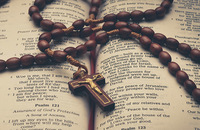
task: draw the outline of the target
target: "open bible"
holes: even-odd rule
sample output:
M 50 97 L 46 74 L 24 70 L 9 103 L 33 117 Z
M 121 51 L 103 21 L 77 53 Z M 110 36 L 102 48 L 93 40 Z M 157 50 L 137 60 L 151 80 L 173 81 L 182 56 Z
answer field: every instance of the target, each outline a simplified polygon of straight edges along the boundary
M 30 68 L 23 68 L 12 71 L 8 70 L 0 73 L 0 80 L 1 84 L 0 91 L 0 129 L 5 130 L 66 130 L 70 129 L 75 130 L 85 130 L 89 129 L 100 130 L 138 130 L 142 129 L 155 130 L 165 129 L 168 130 L 200 130 L 200 104 L 193 100 L 192 98 L 168 71 L 166 66 L 162 65 L 149 51 L 142 49 L 138 40 L 134 39 L 123 40 L 114 35 L 106 45 L 97 47 L 95 57 L 96 62 L 90 60 L 91 54 L 88 53 L 76 59 L 89 68 L 96 68 L 96 72 L 102 74 L 105 78 L 105 84 L 102 88 L 110 97 L 115 103 L 115 109 L 112 111 L 102 111 L 97 105 L 96 108 L 90 107 L 89 98 L 87 94 L 83 92 L 75 96 L 69 89 L 68 82 L 72 81 L 73 73 L 78 69 L 68 63 L 53 63 L 43 66 L 35 65 Z M 34 25 L 28 13 L 29 7 L 34 4 L 32 0 L 10 0 L 0 7 L 0 59 L 6 60 L 11 57 L 20 57 L 26 54 L 36 55 L 40 52 L 37 46 L 38 36 L 45 31 Z M 151 22 L 144 21 L 139 24 L 143 27 L 150 27 L 157 33 L 162 33 L 168 37 L 176 38 L 181 43 L 186 43 L 195 48 L 200 49 L 200 0 L 191 1 L 179 0 L 174 0 L 172 7 L 163 19 L 156 20 Z M 83 0 L 56 0 L 45 7 L 41 14 L 44 19 L 49 19 L 55 22 L 60 22 L 69 27 L 75 20 L 88 18 L 88 14 L 90 6 L 89 1 Z M 104 0 L 99 10 L 98 18 L 102 18 L 107 14 L 113 13 L 116 14 L 122 11 L 126 11 L 131 12 L 136 9 L 143 11 L 147 9 L 153 9 L 161 4 L 161 0 Z M 164 48 L 167 51 L 172 55 L 172 61 L 176 62 L 180 65 L 181 69 L 188 73 L 189 76 L 196 84 L 198 88 L 200 85 L 200 65 L 174 51 Z M 52 50 L 61 50 L 70 46 L 75 47 L 80 44 L 84 44 L 87 39 L 83 39 L 74 37 L 64 37 L 62 40 L 52 41 L 51 46 Z

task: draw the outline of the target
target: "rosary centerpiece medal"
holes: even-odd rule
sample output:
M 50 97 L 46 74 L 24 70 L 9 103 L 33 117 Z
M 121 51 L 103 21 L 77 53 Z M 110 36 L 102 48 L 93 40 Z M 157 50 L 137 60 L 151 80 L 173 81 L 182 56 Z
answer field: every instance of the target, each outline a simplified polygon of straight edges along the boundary
M 83 65 L 79 65 L 79 66 L 78 70 L 74 73 L 73 78 L 75 80 L 68 82 L 68 84 L 70 89 L 74 94 L 78 93 L 82 91 L 86 91 L 92 100 L 104 111 L 110 111 L 114 109 L 115 108 L 115 104 L 111 98 L 104 92 L 100 86 L 105 84 L 105 79 L 102 75 L 102 74 L 97 73 L 90 75 L 88 75 L 88 73 L 87 68 Z M 85 69 L 86 70 L 81 70 L 81 68 Z M 74 58 L 73 60 L 75 60 Z

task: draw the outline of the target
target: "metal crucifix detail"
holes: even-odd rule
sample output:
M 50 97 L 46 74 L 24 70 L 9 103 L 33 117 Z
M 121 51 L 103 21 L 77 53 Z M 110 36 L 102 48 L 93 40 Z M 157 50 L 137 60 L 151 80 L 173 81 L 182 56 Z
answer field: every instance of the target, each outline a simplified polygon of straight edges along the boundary
M 81 91 L 85 90 L 90 96 L 99 106 L 103 111 L 106 111 L 113 110 L 115 106 L 115 104 L 112 100 L 102 89 L 99 85 L 104 85 L 105 83 L 105 79 L 102 75 L 97 73 L 97 74 L 90 75 L 86 74 L 82 74 L 78 79 L 68 82 L 70 90 L 74 93 L 77 93 Z

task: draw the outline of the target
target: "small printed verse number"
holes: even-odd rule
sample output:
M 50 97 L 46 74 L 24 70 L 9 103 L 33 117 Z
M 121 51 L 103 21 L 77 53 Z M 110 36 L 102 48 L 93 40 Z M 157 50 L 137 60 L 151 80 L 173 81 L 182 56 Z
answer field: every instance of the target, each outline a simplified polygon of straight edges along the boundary
M 52 104 L 52 107 L 59 107 L 59 104 Z
M 138 129 L 146 129 L 146 126 L 138 126 Z

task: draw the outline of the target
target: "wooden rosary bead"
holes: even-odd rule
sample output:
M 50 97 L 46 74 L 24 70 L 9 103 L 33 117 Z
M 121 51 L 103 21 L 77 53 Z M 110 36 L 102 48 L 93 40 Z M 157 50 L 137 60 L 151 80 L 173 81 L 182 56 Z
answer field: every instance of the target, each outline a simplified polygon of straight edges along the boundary
M 41 65 L 47 64 L 49 62 L 49 58 L 48 57 L 45 53 L 40 53 L 42 54 L 38 54 L 34 57 L 35 59 L 36 64 Z
M 144 13 L 142 11 L 138 10 L 135 10 L 131 12 L 131 18 L 132 20 L 137 22 L 142 21 L 142 20 L 144 17 Z
M 36 13 L 33 13 L 31 17 L 33 21 L 36 25 L 40 25 L 40 23 L 43 19 L 43 18 L 40 14 L 39 12 L 34 12 Z
M 95 39 L 97 43 L 98 44 L 102 44 L 102 45 L 107 43 L 109 40 L 109 35 L 105 32 L 98 34 Z
M 191 50 L 191 48 L 188 44 L 184 43 L 180 43 L 178 47 L 178 50 L 180 54 L 187 56 L 190 54 Z
M 73 26 L 75 30 L 79 30 L 83 28 L 85 23 L 84 20 L 80 19 L 82 20 L 78 20 L 76 21 L 71 25 Z
M 119 29 L 124 27 L 128 27 L 128 23 L 126 22 L 120 21 L 115 24 L 115 28 Z
M 148 49 L 150 46 L 152 42 L 150 38 L 146 36 L 142 36 L 139 40 L 141 44 L 144 49 Z
M 1 71 L 5 70 L 6 66 L 6 62 L 4 60 L 0 60 L 0 71 Z
M 157 18 L 163 18 L 164 17 L 166 13 L 166 9 L 163 7 L 158 7 L 155 9 Z
M 196 49 L 192 49 L 190 53 L 190 56 L 192 60 L 196 62 L 200 62 L 200 50 Z
M 62 29 L 55 29 L 51 31 L 51 35 L 53 39 L 59 39 L 64 36 L 65 33 L 64 32 Z
M 113 14 L 106 14 L 108 15 L 104 16 L 104 20 L 105 22 L 110 21 L 116 22 L 117 20 L 117 16 L 116 15 L 112 13 Z
M 44 52 L 46 49 L 50 48 L 50 47 L 49 43 L 45 40 L 41 40 L 37 43 L 39 44 L 37 45 L 40 51 Z
M 77 49 L 73 47 L 68 47 L 63 50 L 67 53 L 67 54 L 73 56 L 71 57 L 76 57 Z
M 87 51 L 91 51 L 95 49 L 97 45 L 96 41 L 94 40 L 89 40 L 87 41 L 86 41 L 84 45 L 86 46 L 87 50 Z
M 92 0 L 91 3 L 92 7 L 93 6 L 99 7 L 101 4 L 101 0 Z
M 39 40 L 45 40 L 49 43 L 50 42 L 52 38 L 51 33 L 47 32 L 45 32 L 41 34 L 39 38 Z
M 115 22 L 111 21 L 108 21 L 104 23 L 102 29 L 106 31 L 110 31 L 114 29 L 115 29 Z
M 128 28 L 124 27 L 125 28 L 120 28 L 119 31 L 119 36 L 124 39 L 125 39 L 129 38 L 132 31 Z
M 154 42 L 159 44 L 162 45 L 166 42 L 166 36 L 160 33 L 155 33 L 153 37 L 153 40 Z
M 32 6 L 30 7 L 28 12 L 31 17 L 33 13 L 39 13 L 39 8 L 36 6 Z
M 11 57 L 13 58 L 10 58 L 6 61 L 6 65 L 8 69 L 13 70 L 18 69 L 20 66 L 20 59 L 16 57 Z
M 169 62 L 168 65 L 168 70 L 172 75 L 176 75 L 176 73 L 180 70 L 180 66 L 175 62 Z
M 150 38 L 152 38 L 154 36 L 154 32 L 151 28 L 145 27 L 141 29 L 141 34 L 146 36 Z
M 200 102 L 200 89 L 199 88 L 195 88 L 192 93 L 193 98 L 198 102 Z
M 86 37 L 90 36 L 93 32 L 93 30 L 89 27 L 85 27 L 84 29 L 80 31 L 80 37 Z
M 166 8 L 168 11 L 171 6 L 171 2 L 167 0 L 164 0 L 161 4 L 160 6 Z
M 167 65 L 170 61 L 171 63 L 171 57 L 168 52 L 164 51 L 161 51 L 159 55 L 159 59 L 160 61 L 163 65 Z
M 182 84 L 187 80 L 189 79 L 189 78 L 186 72 L 179 70 L 176 74 L 176 78 L 179 83 Z
M 96 16 L 98 12 L 98 7 L 94 6 L 92 6 L 89 11 L 89 14 L 94 14 Z
M 57 62 L 62 62 L 66 61 L 66 59 L 67 53 L 64 51 L 56 50 L 58 51 L 54 51 L 53 55 L 53 59 Z
M 172 38 L 167 38 L 166 41 L 166 47 L 170 48 L 168 49 L 176 50 L 178 48 L 179 44 L 179 43 L 176 39 Z
M 117 19 L 120 21 L 127 21 L 125 22 L 129 21 L 130 17 L 131 16 L 129 12 L 123 11 L 121 13 L 120 11 L 117 15 Z
M 129 27 L 133 32 L 140 33 L 142 28 L 139 24 L 133 23 L 128 25 L 130 26 Z
M 186 91 L 190 94 L 192 94 L 192 91 L 196 88 L 197 88 L 195 83 L 191 80 L 189 80 L 189 79 L 184 82 L 184 87 Z
M 45 6 L 46 5 L 45 0 L 35 0 L 34 5 L 36 6 L 41 10 L 43 10 Z
M 81 44 L 82 45 L 78 45 L 76 48 L 77 51 L 76 54 L 78 57 L 86 53 L 87 51 L 87 49 L 85 45 Z
M 161 46 L 159 44 L 155 43 L 151 43 L 150 47 L 150 51 L 154 56 L 158 57 L 160 52 L 163 50 Z
M 149 9 L 144 12 L 144 17 L 146 21 L 152 21 L 156 19 L 156 11 L 152 9 Z
M 45 0 L 45 3 L 48 4 L 49 4 L 55 0 Z
M 40 23 L 43 19 L 41 15 L 38 13 L 33 13 L 32 15 L 32 19 L 36 25 L 40 25 Z
M 29 67 L 33 65 L 34 63 L 34 56 L 27 54 L 29 55 L 25 55 L 20 58 L 20 60 L 22 67 Z
M 46 31 L 49 31 L 53 29 L 53 27 L 54 23 L 50 20 L 46 19 L 43 19 L 40 23 L 41 28 Z
M 53 29 L 59 29 L 57 28 L 62 29 L 66 29 L 66 26 L 63 24 L 59 22 L 55 22 L 53 26 Z

